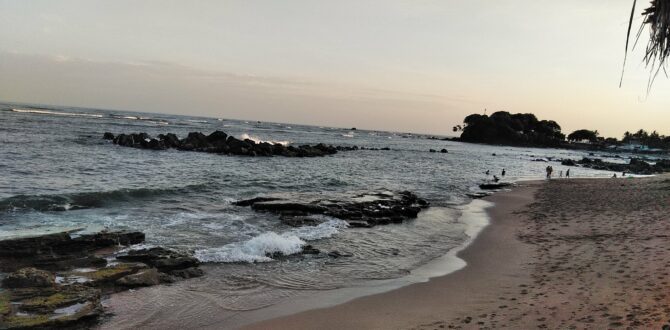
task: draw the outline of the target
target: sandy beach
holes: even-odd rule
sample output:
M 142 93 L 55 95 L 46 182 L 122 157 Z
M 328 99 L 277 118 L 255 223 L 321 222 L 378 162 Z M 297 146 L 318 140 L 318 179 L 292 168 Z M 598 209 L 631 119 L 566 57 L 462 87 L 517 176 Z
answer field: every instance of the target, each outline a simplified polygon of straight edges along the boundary
M 670 261 L 668 204 L 670 200 L 670 177 L 660 176 L 651 178 L 627 179 L 580 179 L 522 183 L 511 191 L 499 193 L 487 198 L 496 205 L 488 211 L 493 221 L 471 245 L 458 255 L 468 262 L 466 267 L 454 273 L 385 293 L 361 298 L 329 308 L 308 311 L 251 325 L 247 329 L 431 329 L 454 328 L 659 328 L 670 322 L 668 271 Z

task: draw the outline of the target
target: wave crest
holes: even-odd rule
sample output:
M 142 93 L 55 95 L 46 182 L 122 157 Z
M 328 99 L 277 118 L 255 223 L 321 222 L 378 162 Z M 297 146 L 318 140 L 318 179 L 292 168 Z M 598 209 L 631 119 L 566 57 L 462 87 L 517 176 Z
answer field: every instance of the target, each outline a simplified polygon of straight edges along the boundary
M 313 227 L 302 227 L 280 234 L 273 232 L 265 232 L 246 241 L 228 244 L 221 247 L 205 249 L 195 251 L 195 256 L 202 262 L 226 263 L 241 262 L 253 263 L 258 262 L 268 262 L 273 261 L 272 255 L 278 254 L 286 256 L 296 254 L 302 252 L 302 247 L 309 241 L 327 238 L 331 237 L 338 233 L 340 228 L 347 228 L 347 222 L 337 219 L 331 219 Z

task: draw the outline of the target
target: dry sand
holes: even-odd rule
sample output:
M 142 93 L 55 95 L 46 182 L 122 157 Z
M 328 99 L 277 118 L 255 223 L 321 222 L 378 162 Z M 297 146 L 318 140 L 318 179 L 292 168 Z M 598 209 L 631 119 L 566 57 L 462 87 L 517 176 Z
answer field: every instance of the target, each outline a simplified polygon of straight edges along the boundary
M 559 180 L 543 183 L 525 183 L 509 192 L 500 193 L 488 198 L 497 205 L 488 211 L 493 221 L 471 245 L 459 254 L 469 265 L 454 273 L 385 293 L 361 298 L 333 307 L 308 311 L 251 325 L 249 329 L 432 329 L 455 328 L 597 328 L 660 328 L 670 322 L 670 269 L 670 179 L 667 175 L 654 178 Z

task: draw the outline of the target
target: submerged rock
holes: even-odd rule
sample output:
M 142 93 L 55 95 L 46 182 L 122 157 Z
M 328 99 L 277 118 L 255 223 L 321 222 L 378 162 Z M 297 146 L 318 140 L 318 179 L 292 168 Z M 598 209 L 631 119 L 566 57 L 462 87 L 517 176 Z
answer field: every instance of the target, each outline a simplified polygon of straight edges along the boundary
M 512 183 L 502 182 L 498 183 L 488 183 L 480 184 L 479 187 L 480 189 L 485 190 L 493 190 L 500 189 L 512 186 Z
M 347 221 L 351 227 L 370 227 L 393 223 L 399 223 L 409 219 L 415 218 L 422 209 L 428 207 L 429 203 L 408 191 L 400 192 L 379 191 L 375 192 L 353 192 L 327 195 L 319 194 L 295 193 L 281 194 L 239 201 L 235 205 L 251 206 L 254 210 L 261 212 L 271 212 L 279 215 L 283 223 L 293 226 L 316 225 L 322 221 L 311 216 L 320 215 L 335 218 Z
M 118 279 L 116 282 L 119 286 L 120 285 L 133 288 L 138 287 L 143 287 L 157 285 L 161 283 L 159 272 L 154 268 L 150 269 L 144 270 L 131 275 L 127 275 Z

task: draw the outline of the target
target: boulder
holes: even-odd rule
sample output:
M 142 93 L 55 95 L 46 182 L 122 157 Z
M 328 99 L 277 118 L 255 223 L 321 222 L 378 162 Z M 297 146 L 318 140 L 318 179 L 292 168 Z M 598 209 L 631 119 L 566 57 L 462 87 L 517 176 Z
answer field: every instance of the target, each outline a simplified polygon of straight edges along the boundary
M 563 159 L 561 162 L 562 165 L 567 166 L 577 166 L 577 164 L 574 160 L 570 159 Z
M 134 274 L 124 276 L 116 280 L 116 284 L 123 286 L 132 288 L 139 287 L 143 287 L 157 285 L 161 283 L 159 273 L 154 267 L 150 269 L 144 270 L 138 272 Z
M 114 140 L 115 136 L 110 132 L 105 132 L 103 136 L 103 139 L 108 140 Z
M 256 211 L 278 214 L 282 223 L 293 226 L 317 225 L 323 221 L 317 214 L 345 220 L 353 227 L 368 227 L 393 223 L 399 223 L 409 219 L 416 218 L 422 209 L 428 207 L 428 202 L 407 191 L 400 192 L 378 191 L 376 192 L 363 192 L 334 193 L 326 196 L 319 194 L 299 193 L 277 194 L 269 196 L 239 201 L 234 204 L 241 206 L 249 206 Z
M 448 150 L 446 149 L 441 149 L 441 151 L 439 152 L 444 153 L 448 153 Z
M 16 288 L 43 287 L 53 287 L 55 284 L 55 276 L 49 272 L 30 267 L 26 267 L 12 273 L 2 280 L 2 287 L 15 289 Z

